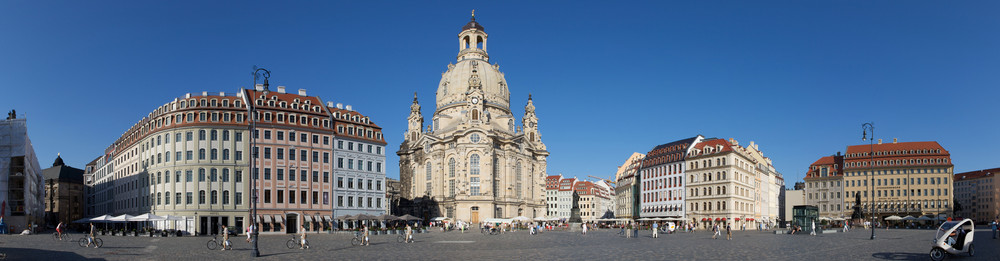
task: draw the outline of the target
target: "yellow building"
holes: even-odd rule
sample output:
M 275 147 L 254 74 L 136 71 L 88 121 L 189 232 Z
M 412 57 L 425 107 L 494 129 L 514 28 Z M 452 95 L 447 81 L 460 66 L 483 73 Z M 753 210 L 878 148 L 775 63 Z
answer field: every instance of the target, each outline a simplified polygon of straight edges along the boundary
M 951 181 L 953 168 L 949 152 L 936 142 L 898 142 L 894 139 L 892 143 L 883 144 L 880 139 L 876 145 L 856 145 L 848 147 L 844 160 L 844 190 L 848 199 L 853 199 L 855 195 L 860 193 L 864 213 L 871 213 L 873 203 L 875 216 L 880 220 L 885 217 L 893 215 L 901 216 L 940 215 L 952 216 L 952 204 L 953 194 Z M 845 200 L 846 209 L 852 209 L 855 200 Z

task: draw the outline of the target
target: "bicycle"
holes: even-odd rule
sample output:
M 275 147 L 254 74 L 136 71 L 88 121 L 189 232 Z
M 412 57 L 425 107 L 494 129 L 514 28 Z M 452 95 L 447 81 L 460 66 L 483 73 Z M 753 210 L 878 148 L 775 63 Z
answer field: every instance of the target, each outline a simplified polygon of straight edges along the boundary
M 290 237 L 292 238 L 286 242 L 286 246 L 290 249 L 292 249 L 296 247 L 303 248 L 303 244 L 294 234 Z M 304 245 L 304 248 L 308 249 L 309 247 L 308 241 L 306 241 Z
M 90 241 L 88 240 L 89 236 L 86 236 L 78 240 L 78 245 L 81 247 L 88 247 Z M 103 246 L 103 240 L 99 238 L 95 237 L 93 237 L 93 243 L 99 248 Z
M 397 236 L 397 242 L 400 243 L 413 243 L 414 241 L 412 237 L 412 235 L 409 237 L 408 237 L 405 234 Z
M 363 237 L 361 232 L 357 232 L 355 235 L 355 237 L 351 239 L 351 245 L 353 246 L 357 246 L 362 245 L 364 237 Z
M 54 240 L 64 240 L 69 239 L 69 235 L 66 233 L 62 233 L 60 236 L 60 233 L 56 232 L 55 231 L 52 235 Z
M 220 246 L 218 245 L 222 245 L 228 250 L 232 250 L 232 245 L 231 241 L 223 242 L 221 242 L 218 238 L 218 236 L 214 236 L 213 239 L 209 240 L 206 244 L 207 248 L 210 250 L 214 250 Z

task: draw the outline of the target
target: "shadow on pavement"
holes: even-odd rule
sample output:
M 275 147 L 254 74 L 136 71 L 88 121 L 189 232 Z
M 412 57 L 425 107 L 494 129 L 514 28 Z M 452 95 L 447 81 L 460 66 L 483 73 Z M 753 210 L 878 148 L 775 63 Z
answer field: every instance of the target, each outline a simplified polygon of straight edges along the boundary
M 0 253 L 6 253 L 6 260 L 105 260 L 103 259 L 88 259 L 76 253 L 70 252 L 46 250 L 26 248 L 1 248 Z
M 875 259 L 888 260 L 925 260 L 929 259 L 929 254 L 925 254 L 903 253 L 876 253 L 872 255 Z

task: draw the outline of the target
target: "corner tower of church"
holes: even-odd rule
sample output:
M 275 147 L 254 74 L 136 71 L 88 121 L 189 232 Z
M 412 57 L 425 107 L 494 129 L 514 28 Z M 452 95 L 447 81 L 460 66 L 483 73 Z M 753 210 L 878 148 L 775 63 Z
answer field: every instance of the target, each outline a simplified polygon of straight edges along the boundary
M 400 179 L 403 187 L 401 195 L 405 200 L 400 205 L 402 212 L 425 218 L 444 216 L 457 220 L 477 223 L 487 218 L 540 217 L 546 214 L 544 200 L 544 180 L 546 176 L 546 159 L 549 154 L 541 139 L 534 105 L 530 95 L 520 126 L 510 109 L 510 94 L 505 77 L 497 64 L 490 64 L 487 49 L 488 35 L 473 13 L 472 19 L 458 33 L 459 51 L 455 63 L 449 63 L 439 82 L 436 94 L 436 107 L 429 125 L 425 127 L 416 96 L 411 107 L 408 128 L 398 152 L 400 159 Z

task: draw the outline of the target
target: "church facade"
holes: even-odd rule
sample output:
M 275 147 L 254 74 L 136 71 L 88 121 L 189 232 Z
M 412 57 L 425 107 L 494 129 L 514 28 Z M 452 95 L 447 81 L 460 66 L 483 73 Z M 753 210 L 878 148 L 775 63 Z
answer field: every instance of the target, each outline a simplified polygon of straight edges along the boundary
M 519 124 L 510 109 L 510 91 L 498 64 L 490 64 L 487 52 L 487 35 L 483 26 L 476 22 L 474 15 L 458 35 L 460 47 L 456 63 L 450 63 L 442 76 L 436 92 L 436 108 L 427 127 L 415 94 L 408 120 L 408 129 L 398 152 L 403 198 L 410 200 L 409 212 L 425 219 L 442 217 L 476 223 L 489 218 L 542 217 L 546 212 L 544 192 L 548 152 L 542 141 L 534 106 L 530 95 Z

